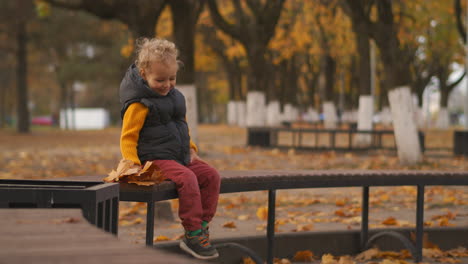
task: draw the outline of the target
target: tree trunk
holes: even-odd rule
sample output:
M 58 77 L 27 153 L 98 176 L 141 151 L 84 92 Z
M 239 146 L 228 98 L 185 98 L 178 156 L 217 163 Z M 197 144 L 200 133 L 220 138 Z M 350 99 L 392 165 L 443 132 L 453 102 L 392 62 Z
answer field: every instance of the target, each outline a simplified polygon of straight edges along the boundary
M 325 73 L 325 101 L 328 101 L 333 102 L 335 98 L 334 97 L 335 93 L 334 92 L 335 79 L 336 67 L 336 63 L 335 59 L 328 54 L 325 57 L 325 63 L 324 67 Z
M 193 84 L 195 80 L 194 68 L 195 36 L 197 20 L 202 9 L 205 1 L 186 0 L 182 1 L 168 1 L 172 12 L 172 20 L 174 28 L 173 31 L 175 42 L 180 52 L 180 58 L 184 64 L 184 68 L 178 77 L 178 82 L 182 84 Z
M 266 51 L 266 48 L 260 47 L 252 42 L 252 45 L 257 47 L 252 47 L 250 51 L 248 51 L 248 55 L 249 67 L 250 70 L 248 76 L 248 91 L 260 91 L 265 92 L 267 91 L 265 75 L 266 63 L 267 65 L 264 55 Z
M 357 51 L 359 55 L 359 65 L 358 69 L 359 73 L 359 95 L 371 95 L 371 79 L 370 50 L 370 46 L 368 34 L 368 30 L 366 29 L 366 25 L 362 23 L 358 23 L 355 27 L 353 23 L 353 28 L 356 35 Z
M 17 64 L 16 68 L 17 80 L 17 131 L 20 133 L 30 133 L 30 120 L 28 106 L 28 98 L 27 75 L 27 40 L 26 25 L 26 21 L 20 18 L 17 24 L 17 30 L 16 34 L 17 40 Z
M 0 89 L 0 128 L 1 128 L 5 127 L 6 119 L 6 87 L 2 88 L 4 89 Z
M 63 115 L 64 127 L 67 131 L 70 127 L 70 124 L 68 112 L 69 106 L 69 100 L 67 88 L 66 83 L 58 77 L 56 78 L 59 78 L 60 92 L 60 107 L 63 112 Z

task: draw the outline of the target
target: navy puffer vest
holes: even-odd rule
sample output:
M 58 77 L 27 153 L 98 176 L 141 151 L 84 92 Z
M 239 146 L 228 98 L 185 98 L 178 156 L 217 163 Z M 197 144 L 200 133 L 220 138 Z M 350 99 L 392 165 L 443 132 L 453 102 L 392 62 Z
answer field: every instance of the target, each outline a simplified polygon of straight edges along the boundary
M 149 88 L 147 83 L 139 74 L 136 66 L 132 65 L 128 70 L 120 86 L 120 99 L 123 104 L 121 115 L 123 117 L 129 105 L 136 102 L 144 104 L 149 110 L 144 124 L 140 132 L 137 149 L 138 156 L 141 162 L 153 160 L 174 160 L 184 165 L 188 165 L 190 160 L 190 139 L 187 124 L 185 120 L 186 111 L 185 98 L 176 88 L 172 89 L 166 96 L 162 96 L 153 91 Z

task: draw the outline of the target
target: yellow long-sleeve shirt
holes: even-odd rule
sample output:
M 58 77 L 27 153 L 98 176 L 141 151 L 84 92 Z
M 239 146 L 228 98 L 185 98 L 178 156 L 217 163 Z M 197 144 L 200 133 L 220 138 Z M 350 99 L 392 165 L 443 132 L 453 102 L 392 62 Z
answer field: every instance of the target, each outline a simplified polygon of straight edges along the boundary
M 140 132 L 144 124 L 147 115 L 149 110 L 146 106 L 140 103 L 134 103 L 129 106 L 124 115 L 121 135 L 120 142 L 120 147 L 123 158 L 132 161 L 136 164 L 141 165 L 141 162 L 138 157 L 137 150 L 138 141 Z M 190 139 L 190 148 L 193 148 L 196 152 L 198 149 L 194 142 Z

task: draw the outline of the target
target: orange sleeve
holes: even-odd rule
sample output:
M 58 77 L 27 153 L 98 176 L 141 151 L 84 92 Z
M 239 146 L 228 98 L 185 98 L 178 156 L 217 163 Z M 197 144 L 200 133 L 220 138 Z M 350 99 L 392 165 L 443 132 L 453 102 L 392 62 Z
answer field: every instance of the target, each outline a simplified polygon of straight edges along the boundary
M 129 106 L 124 115 L 121 135 L 120 142 L 120 147 L 123 158 L 132 161 L 136 164 L 141 165 L 141 162 L 138 157 L 137 150 L 138 141 L 140 132 L 144 124 L 148 111 L 147 107 L 140 103 L 134 103 Z
M 192 139 L 190 139 L 190 148 L 194 149 L 197 153 L 198 152 L 198 148 L 194 142 L 193 143 Z M 187 119 L 185 116 L 185 120 L 187 123 L 187 127 L 188 125 Z M 188 127 L 188 131 L 190 137 L 190 130 Z
M 194 149 L 197 153 L 198 152 L 198 148 L 194 142 L 190 139 L 190 148 Z

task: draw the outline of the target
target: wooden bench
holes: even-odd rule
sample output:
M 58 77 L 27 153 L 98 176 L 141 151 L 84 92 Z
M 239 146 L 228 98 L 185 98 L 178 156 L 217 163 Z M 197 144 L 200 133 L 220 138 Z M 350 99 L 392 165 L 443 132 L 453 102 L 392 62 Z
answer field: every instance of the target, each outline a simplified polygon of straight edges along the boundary
M 376 149 L 395 149 L 394 136 L 393 130 L 367 130 L 345 129 L 320 129 L 296 128 L 256 127 L 249 127 L 247 133 L 248 135 L 247 144 L 251 146 L 271 147 L 280 148 L 293 148 L 307 150 L 323 150 L 350 151 Z M 370 145 L 362 146 L 354 144 L 354 138 L 358 135 L 369 135 L 371 139 Z M 347 140 L 346 144 L 339 144 L 337 140 L 337 135 L 343 135 L 347 136 Z M 280 134 L 290 134 L 290 141 L 286 142 L 280 143 Z M 392 144 L 388 145 L 385 145 L 382 140 L 383 136 L 388 136 L 392 138 Z M 328 142 L 319 142 L 320 135 L 327 135 L 328 139 Z M 303 137 L 307 135 L 313 135 L 313 140 L 305 141 Z
M 90 224 L 84 217 L 80 209 L 0 209 L 0 263 L 7 263 L 12 264 L 21 263 L 50 264 L 48 263 L 80 264 L 85 263 L 89 264 L 96 263 L 127 263 L 152 264 L 157 263 L 172 264 L 201 263 L 198 260 L 164 252 L 125 242 L 120 241 L 114 236 Z
M 316 171 L 311 170 L 283 171 L 224 171 L 220 172 L 221 176 L 221 193 L 227 193 L 268 190 L 267 254 L 267 263 L 273 263 L 273 256 L 276 190 L 285 189 L 310 188 L 345 187 L 362 187 L 362 213 L 361 236 L 361 250 L 365 249 L 382 236 L 392 236 L 400 240 L 411 253 L 417 262 L 421 261 L 422 255 L 424 208 L 424 192 L 425 186 L 438 185 L 468 185 L 468 171 L 373 171 L 369 170 L 363 171 L 356 170 Z M 368 233 L 369 227 L 368 221 L 369 211 L 369 188 L 376 186 L 417 186 L 416 213 L 416 240 L 415 244 L 404 237 L 395 232 L 387 231 L 369 237 Z M 120 183 L 120 201 L 134 201 L 147 203 L 146 245 L 152 245 L 154 232 L 154 202 L 178 198 L 174 183 L 167 181 L 158 185 L 152 186 L 140 186 L 124 183 Z M 96 177 L 83 177 L 66 178 L 70 180 L 96 180 Z

